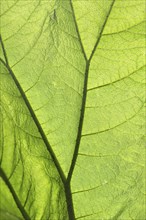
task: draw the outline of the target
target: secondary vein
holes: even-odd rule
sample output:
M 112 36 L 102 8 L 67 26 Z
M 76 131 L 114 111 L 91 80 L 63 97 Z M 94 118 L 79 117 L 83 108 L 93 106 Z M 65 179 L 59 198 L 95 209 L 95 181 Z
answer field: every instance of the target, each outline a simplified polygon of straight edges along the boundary
M 115 1 L 115 0 L 112 3 L 106 18 L 102 27 L 98 38 L 93 49 L 89 58 L 88 60 L 84 48 L 79 31 L 72 2 L 72 0 L 70 0 L 70 3 L 75 24 L 76 30 L 80 44 L 83 55 L 86 62 L 85 74 L 83 92 L 83 96 L 80 115 L 79 123 L 76 141 L 75 148 L 71 164 L 67 178 L 67 180 L 60 165 L 47 139 L 46 135 L 45 135 L 41 126 L 24 92 L 19 83 L 19 82 L 15 76 L 8 63 L 8 61 L 5 49 L 3 44 L 2 39 L 1 39 L 3 51 L 6 62 L 6 64 L 2 61 L 5 65 L 7 69 L 8 69 L 18 88 L 31 114 L 33 119 L 36 124 L 44 142 L 46 144 L 47 148 L 51 155 L 55 165 L 61 178 L 64 185 L 66 197 L 68 208 L 68 212 L 70 220 L 74 220 L 75 216 L 73 208 L 72 194 L 71 193 L 70 184 L 72 176 L 75 166 L 78 155 L 79 148 L 82 135 L 82 130 L 84 118 L 86 101 L 87 93 L 87 88 L 89 71 L 90 65 L 92 58 L 93 57 L 97 47 L 99 44 L 103 31 L 108 19 Z
M 3 180 L 9 189 L 12 195 L 17 206 L 25 220 L 31 220 L 31 219 L 25 210 L 20 201 L 13 187 L 9 181 L 6 175 L 2 169 L 1 167 L 0 169 L 0 176 Z
M 89 58 L 89 62 L 91 62 L 92 57 L 93 57 L 98 46 L 100 41 L 105 27 L 107 23 L 108 19 L 110 15 L 115 2 L 115 0 L 113 0 L 113 1 L 110 7 L 107 15 L 104 22 L 99 34 L 99 36 L 95 44 L 93 49 Z
M 79 39 L 80 44 L 83 51 L 86 62 L 85 76 L 84 80 L 83 95 L 81 110 L 79 122 L 78 131 L 76 141 L 75 148 L 71 164 L 68 175 L 67 180 L 68 184 L 70 183 L 75 166 L 78 155 L 79 148 L 82 135 L 81 136 L 82 132 L 83 125 L 85 110 L 86 100 L 87 94 L 87 90 L 88 78 L 90 65 L 92 58 L 93 57 L 102 36 L 103 31 L 112 10 L 113 6 L 115 2 L 115 0 L 113 0 L 113 1 L 109 9 L 109 11 L 104 22 L 102 27 L 98 38 L 93 49 L 89 58 L 89 59 L 86 58 L 86 54 L 84 50 L 84 49 L 79 32 L 78 26 L 76 20 L 74 11 L 73 6 L 71 0 L 70 0 L 72 9 L 73 15 L 75 21 L 76 29 Z
M 86 62 L 87 62 L 87 58 L 83 44 L 81 38 L 79 31 L 79 30 L 76 19 L 74 10 L 72 2 L 72 0 L 70 0 L 70 3 L 73 17 L 76 30 L 78 37 L 78 38 L 81 48 L 83 54 Z
M 63 183 L 64 185 L 66 181 L 66 178 L 58 160 L 57 159 L 55 154 L 42 128 L 40 123 L 39 122 L 37 117 L 32 108 L 30 103 L 21 86 L 19 82 L 14 73 L 9 65 L 9 64 L 6 52 L 2 39 L 1 35 L 0 37 L 0 41 L 2 46 L 3 52 L 5 59 L 6 63 L 0 58 L 1 61 L 5 66 L 10 74 L 16 85 L 24 101 L 31 115 L 33 120 L 36 125 L 41 136 L 46 146 L 57 169 L 61 179 Z
M 78 154 L 80 143 L 82 130 L 84 117 L 85 109 L 86 100 L 87 92 L 87 84 L 88 80 L 89 66 L 90 63 L 88 61 L 86 64 L 85 77 L 84 81 L 83 96 L 81 109 L 80 118 L 79 122 L 78 131 L 77 135 L 75 148 L 73 156 L 72 161 L 68 175 L 67 180 L 68 184 L 70 182 L 74 169 Z

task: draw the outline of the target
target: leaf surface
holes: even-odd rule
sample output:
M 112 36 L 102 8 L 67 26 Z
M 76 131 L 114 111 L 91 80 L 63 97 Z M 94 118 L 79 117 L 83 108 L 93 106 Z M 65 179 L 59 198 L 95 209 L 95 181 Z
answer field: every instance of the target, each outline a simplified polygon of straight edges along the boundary
M 145 81 L 144 77 L 145 67 L 144 51 L 145 41 L 144 0 L 116 0 L 66 1 L 60 0 L 56 1 L 40 0 L 23 1 L 2 0 L 1 19 L 1 123 L 1 152 L 0 156 L 1 162 L 0 174 L 1 178 L 1 192 L 0 216 L 3 220 L 7 218 L 11 219 L 42 220 L 73 220 L 77 219 L 92 220 L 110 219 L 117 220 L 145 219 L 144 181 L 145 131 L 144 109 L 145 97 Z

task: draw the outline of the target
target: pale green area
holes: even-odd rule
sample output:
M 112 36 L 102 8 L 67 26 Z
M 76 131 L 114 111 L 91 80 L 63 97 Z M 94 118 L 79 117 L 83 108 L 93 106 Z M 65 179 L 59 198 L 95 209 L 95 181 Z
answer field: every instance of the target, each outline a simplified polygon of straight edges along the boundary
M 9 58 L 9 62 L 18 79 L 27 95 L 44 131 L 47 136 L 64 171 L 67 174 L 71 161 L 75 143 L 81 104 L 81 97 L 84 77 L 85 63 L 81 53 L 80 46 L 77 36 L 69 3 L 69 1 L 44 1 L 33 0 L 29 1 L 19 1 L 13 8 L 13 10 L 8 11 L 7 16 L 2 16 L 2 26 L 1 30 L 7 53 Z M 2 0 L 2 5 L 10 2 L 11 1 L 6 1 Z
M 0 180 L 0 220 L 22 220 L 23 218 L 17 207 L 9 190 L 1 178 Z
M 112 0 L 106 1 L 108 0 L 99 0 L 101 1 L 95 0 L 81 1 L 75 0 L 74 2 L 74 6 L 76 18 L 77 20 L 81 38 L 87 57 L 89 58 L 90 55 L 98 38 L 102 27 L 108 13 L 109 8 L 113 1 Z
M 1 106 L 2 110 L 1 137 L 1 152 L 0 156 L 2 163 L 2 168 L 5 172 L 15 191 L 18 196 L 21 203 L 29 214 L 30 218 L 33 220 L 43 219 L 44 220 L 48 219 L 52 220 L 63 219 L 67 219 L 66 208 L 66 203 L 64 197 L 64 190 L 61 181 L 54 165 L 36 127 L 24 102 L 10 75 L 2 63 L 1 66 Z M 17 216 L 16 209 L 12 209 L 9 193 L 5 189 L 2 182 L 1 186 L 1 194 L 0 209 L 5 210 L 7 216 L 7 211 Z M 3 220 L 2 215 L 4 215 L 0 210 L 0 220 Z
M 77 159 L 71 182 L 75 215 L 78 220 L 145 220 L 145 167 L 145 119 L 144 114 L 145 92 L 145 59 L 144 55 L 145 39 L 145 20 L 144 15 L 145 0 L 116 0 L 109 15 L 109 11 L 114 0 L 74 0 L 73 4 L 76 21 L 81 39 L 87 58 L 89 58 L 98 39 L 99 43 L 91 60 L 90 64 L 87 90 L 87 96 L 81 141 Z M 73 14 L 69 0 L 33 0 L 27 1 L 19 0 L 1 0 L 1 33 L 10 66 L 18 80 L 34 111 L 65 175 L 67 176 L 74 152 L 79 122 L 86 63 L 82 52 L 80 40 L 76 30 Z M 67 220 L 68 216 L 66 206 L 64 190 L 59 175 L 24 101 L 7 69 L 1 63 L 1 105 L 2 109 L 1 118 L 1 149 L 2 167 L 14 188 L 23 206 L 29 192 L 25 208 L 32 220 Z M 12 200 L 8 191 L 2 182 L 1 187 L 0 220 L 11 220 L 16 218 L 4 218 L 4 212 L 20 217 L 19 212 L 13 202 L 9 202 L 6 206 L 4 201 Z M 108 15 L 108 20 L 101 35 L 104 22 Z M 3 51 L 1 57 L 4 61 Z

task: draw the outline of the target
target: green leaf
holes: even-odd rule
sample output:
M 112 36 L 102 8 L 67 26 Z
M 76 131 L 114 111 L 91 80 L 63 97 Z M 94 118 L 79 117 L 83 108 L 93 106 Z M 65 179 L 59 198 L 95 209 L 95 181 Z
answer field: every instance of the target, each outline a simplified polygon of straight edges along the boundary
M 88 0 L 84 1 L 74 0 L 33 0 L 29 1 L 9 0 L 1 0 L 1 36 L 0 40 L 1 56 L 1 102 L 0 177 L 0 220 L 15 220 L 19 219 L 32 220 L 73 220 L 77 219 L 92 220 L 132 220 L 145 220 L 145 200 L 144 196 L 145 182 L 144 174 L 145 168 L 145 120 L 144 115 L 145 93 L 145 59 L 144 55 L 145 37 L 144 0 L 133 1 L 129 0 Z

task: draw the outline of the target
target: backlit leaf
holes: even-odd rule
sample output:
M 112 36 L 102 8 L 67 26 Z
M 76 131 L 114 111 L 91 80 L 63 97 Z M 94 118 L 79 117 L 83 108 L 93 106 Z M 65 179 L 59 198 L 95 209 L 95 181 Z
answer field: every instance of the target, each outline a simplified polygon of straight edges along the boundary
M 77 219 L 90 220 L 145 220 L 145 183 L 144 179 L 145 169 L 145 120 L 144 115 L 145 93 L 145 59 L 144 55 L 145 35 L 144 0 L 40 0 L 1 0 L 1 36 L 0 40 L 1 56 L 0 60 L 1 64 L 1 107 L 0 172 L 0 195 L 1 199 L 0 206 L 0 220 L 73 220 Z

